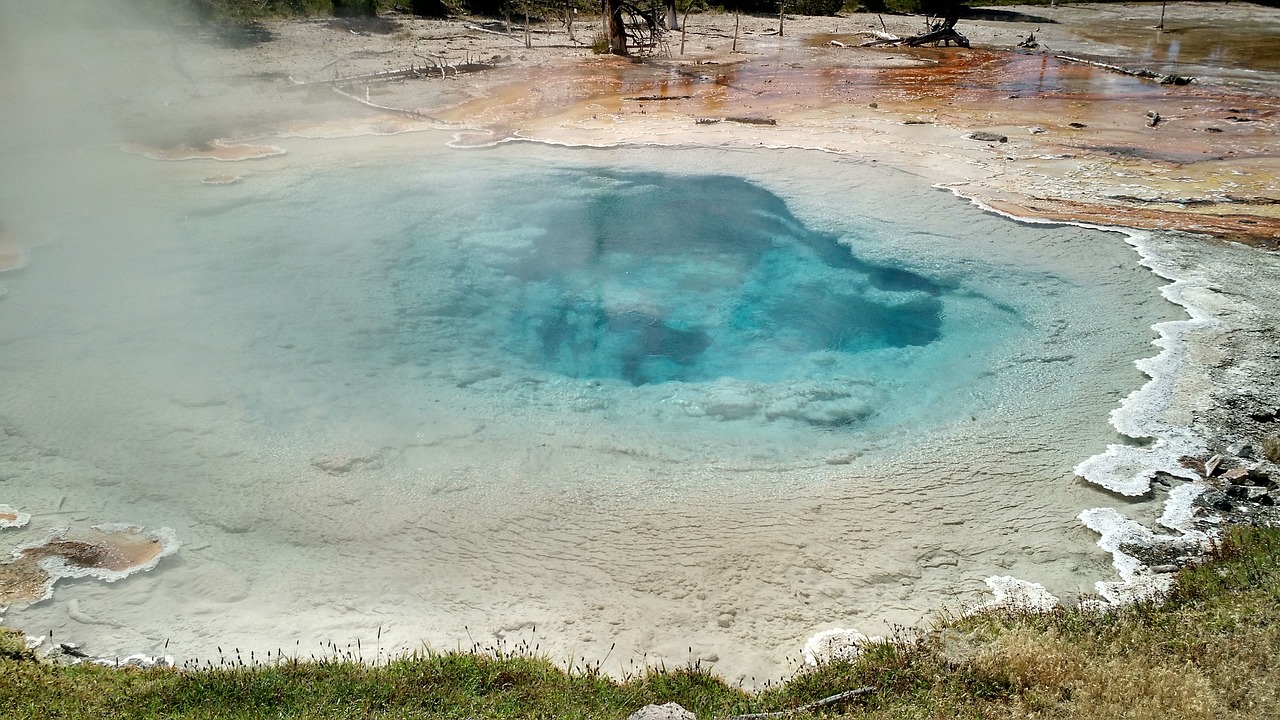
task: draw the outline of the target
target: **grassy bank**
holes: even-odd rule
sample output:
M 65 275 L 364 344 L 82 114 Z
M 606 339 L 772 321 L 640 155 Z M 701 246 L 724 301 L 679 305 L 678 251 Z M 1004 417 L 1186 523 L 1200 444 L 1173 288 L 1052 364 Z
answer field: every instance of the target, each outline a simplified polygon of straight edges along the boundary
M 735 688 L 700 666 L 650 671 L 624 681 L 613 680 L 590 668 L 567 672 L 551 662 L 522 652 L 426 654 L 373 667 L 339 659 L 285 663 L 267 667 L 227 667 L 193 671 L 63 667 L 40 662 L 24 648 L 20 635 L 0 632 L 0 718 L 622 718 L 647 703 L 678 702 L 704 719 L 789 709 L 853 688 L 873 686 L 875 691 L 825 708 L 826 716 L 885 718 L 1011 718 L 1016 717 L 1123 718 L 1267 718 L 1280 714 L 1280 529 L 1235 528 L 1205 565 L 1180 571 L 1170 598 L 1103 615 L 1072 609 L 1036 614 L 1002 611 L 940 621 L 935 631 L 874 646 L 858 661 L 829 664 L 757 693 Z

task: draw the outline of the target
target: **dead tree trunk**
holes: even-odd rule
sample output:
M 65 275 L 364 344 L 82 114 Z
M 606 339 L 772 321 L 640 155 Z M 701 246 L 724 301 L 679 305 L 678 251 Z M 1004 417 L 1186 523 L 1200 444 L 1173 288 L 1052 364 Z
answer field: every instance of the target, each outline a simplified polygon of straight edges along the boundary
M 926 33 L 902 39 L 906 45 L 914 47 L 926 44 L 934 44 L 942 42 L 948 45 L 953 42 L 962 47 L 969 48 L 970 44 L 968 38 L 954 30 L 959 18 L 959 2 L 948 2 L 944 9 L 943 20 L 932 24 Z
M 927 33 L 903 39 L 904 44 L 913 47 L 933 43 L 943 42 L 949 44 L 953 42 L 962 47 L 969 48 L 970 43 L 966 36 L 959 33 L 952 27 L 943 27 Z
M 676 6 L 676 0 L 666 0 L 666 25 L 668 30 L 673 31 L 681 29 Z
M 603 0 L 603 11 L 606 37 L 608 37 L 609 53 L 624 56 L 628 55 L 626 30 L 623 18 L 623 0 Z

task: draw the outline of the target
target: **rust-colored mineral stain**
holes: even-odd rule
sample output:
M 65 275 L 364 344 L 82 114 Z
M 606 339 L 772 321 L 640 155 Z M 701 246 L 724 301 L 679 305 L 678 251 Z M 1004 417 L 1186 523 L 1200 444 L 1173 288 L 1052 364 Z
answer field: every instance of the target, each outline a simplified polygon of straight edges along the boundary
M 22 268 L 26 262 L 26 257 L 24 251 L 17 243 L 6 234 L 0 232 L 0 272 L 16 270 Z
M 1030 202 L 1019 202 L 1003 200 L 984 200 L 985 204 L 997 210 L 1020 217 L 1069 222 L 1083 222 L 1151 230 L 1181 231 L 1190 228 L 1264 249 L 1280 251 L 1280 218 L 1240 214 L 1197 214 L 1189 218 L 1188 213 L 1163 209 L 1125 205 L 1111 205 L 1052 199 L 1038 199 Z
M 717 63 L 660 60 L 635 63 L 604 59 L 546 73 L 534 67 L 449 112 L 449 118 L 486 132 L 476 138 L 543 137 L 592 143 L 645 140 L 653 133 L 690 133 L 697 119 L 744 116 L 776 118 L 778 132 L 800 127 L 825 146 L 875 150 L 858 136 L 878 135 L 883 145 L 928 153 L 961 153 L 991 170 L 991 191 L 1036 217 L 1199 231 L 1269 246 L 1267 235 L 1276 231 L 1271 202 L 1279 195 L 1270 169 L 1278 153 L 1274 140 L 1280 113 L 1279 100 L 1218 85 L 1165 85 L 1040 53 L 922 48 L 875 51 L 832 47 L 782 55 L 761 55 Z M 887 128 L 914 118 L 959 132 L 992 127 L 1016 141 L 974 157 L 974 147 L 951 149 L 926 144 L 950 139 L 935 132 L 926 139 Z M 775 130 L 745 127 L 713 131 L 730 140 L 736 131 L 747 143 Z M 1175 202 L 1122 199 L 1125 194 Z M 1152 113 L 1161 118 L 1154 127 L 1149 122 Z
M 43 542 L 32 546 L 19 548 L 12 552 L 13 559 L 0 564 L 0 605 L 35 603 L 47 597 L 53 584 L 59 577 L 86 574 L 109 580 L 118 579 L 136 570 L 150 567 L 162 557 L 176 549 L 176 544 L 168 544 L 159 536 L 143 533 L 139 527 L 126 526 L 112 529 L 93 528 L 72 533 L 65 530 L 55 531 Z M 60 560 L 65 569 L 58 572 L 59 563 L 47 563 L 48 560 Z
M 286 151 L 282 148 L 269 145 L 252 145 L 226 144 L 216 141 L 196 146 L 182 146 L 166 148 L 159 148 L 136 144 L 128 144 L 121 146 L 123 150 L 155 160 L 176 161 L 206 159 L 229 162 L 263 159 L 283 155 Z
M 20 562 L 0 563 L 0 607 L 15 605 L 25 605 L 37 602 L 46 596 L 52 579 L 49 573 L 34 563 Z
M 9 523 L 13 523 L 17 521 L 18 517 L 16 513 L 4 511 L 0 510 L 0 522 Z

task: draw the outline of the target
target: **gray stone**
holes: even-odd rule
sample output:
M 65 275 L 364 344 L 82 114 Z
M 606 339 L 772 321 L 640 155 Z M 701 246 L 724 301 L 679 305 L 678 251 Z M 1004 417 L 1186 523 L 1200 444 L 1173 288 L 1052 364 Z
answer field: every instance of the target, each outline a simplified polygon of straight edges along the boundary
M 989 132 L 981 131 L 976 131 L 969 134 L 968 137 L 975 140 L 987 142 L 995 142 L 1004 143 L 1008 141 L 1007 136 Z
M 672 702 L 662 705 L 652 704 L 645 706 L 628 716 L 627 720 L 696 720 L 696 716 L 677 703 Z
M 1255 451 L 1252 445 L 1248 443 L 1238 443 L 1231 445 L 1228 449 L 1228 453 L 1242 459 L 1251 459 L 1255 457 Z
M 1233 482 L 1248 476 L 1248 471 L 1244 468 L 1238 467 L 1227 471 L 1222 475 L 1222 479 Z

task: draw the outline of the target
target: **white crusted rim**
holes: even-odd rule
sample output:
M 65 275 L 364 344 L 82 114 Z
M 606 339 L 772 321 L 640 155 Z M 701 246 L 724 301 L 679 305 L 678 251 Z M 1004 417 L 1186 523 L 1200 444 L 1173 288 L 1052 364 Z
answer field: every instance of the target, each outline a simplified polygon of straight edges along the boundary
M 992 590 L 993 598 L 970 608 L 969 613 L 1001 608 L 1039 612 L 1047 612 L 1059 606 L 1060 601 L 1041 584 L 1023 580 L 1010 576 L 990 576 L 983 581 Z
M 877 636 L 869 637 L 854 629 L 835 628 L 815 634 L 808 639 L 801 650 L 806 665 L 815 666 L 829 662 L 855 659 L 863 653 L 867 645 L 882 642 L 884 638 Z
M 31 518 L 30 514 L 19 511 L 7 505 L 0 504 L 0 529 L 11 528 L 21 528 L 28 524 Z M 13 519 L 6 517 L 11 515 Z

